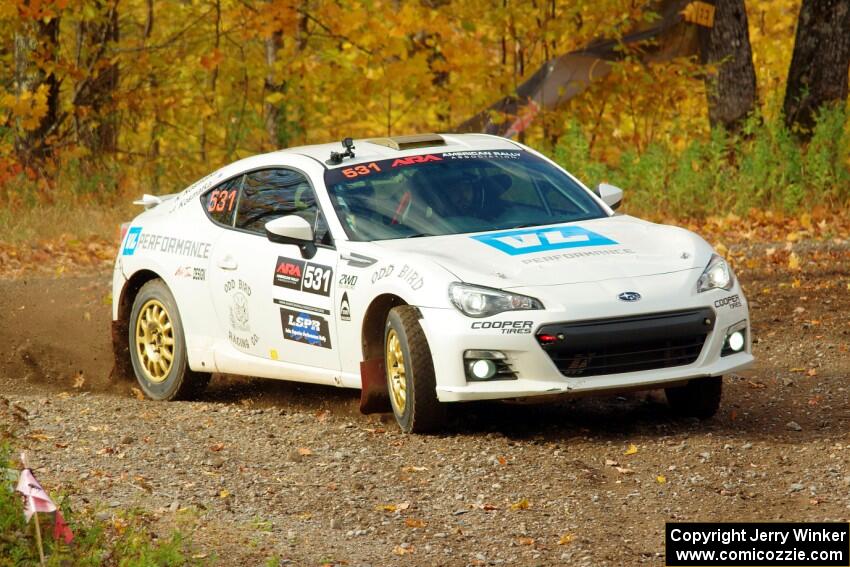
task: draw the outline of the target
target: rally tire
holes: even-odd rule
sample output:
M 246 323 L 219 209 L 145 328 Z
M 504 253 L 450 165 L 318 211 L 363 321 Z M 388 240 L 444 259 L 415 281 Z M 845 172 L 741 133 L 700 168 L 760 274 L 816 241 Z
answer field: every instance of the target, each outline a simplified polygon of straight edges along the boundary
M 691 379 L 686 385 L 666 388 L 665 392 L 668 403 L 673 411 L 680 416 L 702 419 L 708 419 L 714 416 L 719 408 L 722 395 L 722 376 Z
M 144 284 L 135 297 L 129 323 L 128 342 L 133 370 L 140 388 L 148 398 L 160 401 L 193 399 L 202 393 L 211 378 L 209 373 L 193 372 L 188 365 L 185 337 L 177 305 L 169 289 L 161 279 L 154 279 Z
M 405 305 L 393 308 L 387 318 L 384 336 L 384 347 L 387 385 L 394 414 L 401 429 L 407 433 L 423 433 L 436 431 L 444 427 L 447 417 L 446 406 L 438 400 L 436 392 L 436 381 L 432 355 L 426 338 L 419 321 L 419 311 L 414 307 Z M 405 396 L 404 406 L 400 411 L 393 388 L 393 356 L 388 354 L 388 346 L 394 344 L 392 340 L 393 335 L 397 338 L 400 350 L 403 355 Z

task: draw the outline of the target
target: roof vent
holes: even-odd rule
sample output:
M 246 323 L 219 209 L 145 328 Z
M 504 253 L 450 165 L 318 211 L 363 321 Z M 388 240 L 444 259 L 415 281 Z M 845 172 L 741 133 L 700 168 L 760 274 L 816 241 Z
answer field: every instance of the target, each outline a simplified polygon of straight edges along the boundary
M 377 138 L 365 140 L 370 143 L 387 147 L 399 151 L 425 147 L 446 145 L 444 138 L 436 133 L 423 134 Z

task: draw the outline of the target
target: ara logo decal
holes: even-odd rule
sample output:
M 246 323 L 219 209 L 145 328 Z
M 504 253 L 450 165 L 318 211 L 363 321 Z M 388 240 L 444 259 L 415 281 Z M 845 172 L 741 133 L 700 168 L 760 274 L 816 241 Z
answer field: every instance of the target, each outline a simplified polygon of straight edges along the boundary
M 142 227 L 131 227 L 128 231 L 124 247 L 122 251 L 122 255 L 133 255 L 139 243 L 139 238 L 142 231 Z
M 518 255 L 549 251 L 568 248 L 611 245 L 618 244 L 617 242 L 599 234 L 578 226 L 561 227 L 527 230 L 514 230 L 480 235 L 471 237 L 476 240 L 510 255 Z
M 404 158 L 399 158 L 394 160 L 391 166 L 393 168 L 401 166 L 406 166 L 421 163 L 436 161 L 443 161 L 441 157 L 431 154 L 427 155 L 417 155 Z

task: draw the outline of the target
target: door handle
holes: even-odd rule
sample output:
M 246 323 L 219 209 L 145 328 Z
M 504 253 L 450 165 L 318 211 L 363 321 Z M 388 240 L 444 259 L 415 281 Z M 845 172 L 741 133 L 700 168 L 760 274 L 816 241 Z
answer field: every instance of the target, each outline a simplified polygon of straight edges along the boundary
M 229 254 L 228 254 L 220 258 L 219 259 L 217 264 L 220 269 L 227 270 L 235 270 L 238 268 L 238 264 L 235 258 Z

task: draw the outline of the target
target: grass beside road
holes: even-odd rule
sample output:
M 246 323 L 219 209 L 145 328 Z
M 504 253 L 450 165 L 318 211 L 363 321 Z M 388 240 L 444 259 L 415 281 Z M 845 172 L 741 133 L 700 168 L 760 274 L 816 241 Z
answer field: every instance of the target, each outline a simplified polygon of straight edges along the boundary
M 104 514 L 89 510 L 71 510 L 68 501 L 54 492 L 51 497 L 61 509 L 75 536 L 70 545 L 54 540 L 52 536 L 53 514 L 38 514 L 47 566 L 73 565 L 83 567 L 87 566 L 116 565 L 123 567 L 165 567 L 203 564 L 209 557 L 205 554 L 193 555 L 191 543 L 180 529 L 175 529 L 167 537 L 157 538 L 148 525 L 153 521 L 149 514 L 133 510 Z M 5 399 L 0 398 L 0 511 L 0 567 L 23 567 L 39 565 L 39 554 L 35 539 L 34 519 L 27 523 L 24 516 L 21 495 L 15 491 L 17 472 L 22 468 L 12 457 L 15 440 L 13 425 L 15 421 L 14 411 Z
M 37 204 L 29 206 L 20 206 L 13 209 L 0 209 L 0 243 L 19 246 L 45 241 L 56 241 L 63 238 L 82 241 L 94 238 L 101 240 L 117 240 L 119 236 L 119 226 L 121 222 L 129 221 L 143 209 L 132 206 L 129 202 L 123 205 L 107 205 L 95 203 L 85 204 L 72 202 L 55 204 Z
M 625 145 L 622 140 L 611 140 L 613 145 L 625 148 L 615 160 L 603 161 L 598 157 L 608 140 L 591 140 L 584 128 L 576 123 L 571 124 L 552 152 L 556 161 L 591 187 L 603 180 L 625 189 L 625 202 L 631 214 L 677 218 L 704 218 L 711 215 L 744 214 L 751 209 L 781 212 L 795 217 L 818 207 L 834 212 L 846 209 L 850 201 L 850 114 L 841 108 L 821 112 L 810 143 L 801 144 L 780 118 L 766 119 L 753 116 L 740 134 L 732 135 L 718 129 L 713 131 L 708 139 L 695 137 L 685 146 L 676 148 L 663 141 L 656 141 L 643 148 Z

